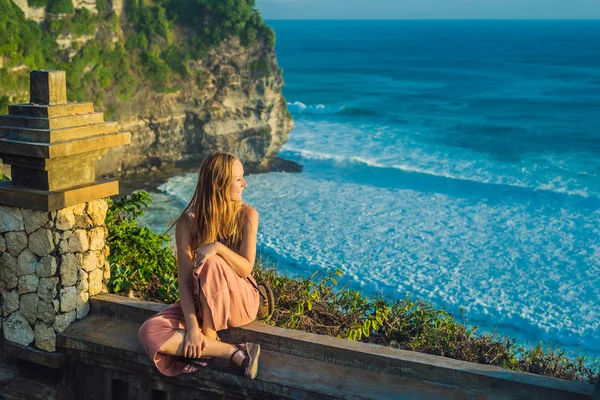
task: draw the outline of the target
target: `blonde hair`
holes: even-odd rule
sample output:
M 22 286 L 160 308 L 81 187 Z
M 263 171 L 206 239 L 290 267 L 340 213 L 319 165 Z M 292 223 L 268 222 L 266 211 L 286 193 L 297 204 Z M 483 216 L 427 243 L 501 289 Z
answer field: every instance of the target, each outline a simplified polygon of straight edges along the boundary
M 243 215 L 242 211 L 243 203 L 239 201 L 232 201 L 230 195 L 230 188 L 234 180 L 233 166 L 238 157 L 229 153 L 213 151 L 206 156 L 201 165 L 198 176 L 198 181 L 193 195 L 189 203 L 183 211 L 176 222 L 187 217 L 186 214 L 192 212 L 191 235 L 191 243 L 194 250 L 202 245 L 218 241 L 236 252 L 242 240 Z

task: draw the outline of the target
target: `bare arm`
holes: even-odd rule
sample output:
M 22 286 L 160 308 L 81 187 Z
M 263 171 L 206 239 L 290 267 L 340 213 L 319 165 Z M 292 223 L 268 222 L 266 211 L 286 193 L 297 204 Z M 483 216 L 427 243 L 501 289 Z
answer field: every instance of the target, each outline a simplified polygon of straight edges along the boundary
M 192 271 L 193 263 L 193 252 L 191 248 L 191 235 L 190 222 L 188 218 L 184 217 L 179 220 L 176 225 L 176 238 L 177 256 L 178 278 L 180 301 L 186 323 L 187 331 L 201 330 L 200 329 L 195 312 L 193 297 L 193 275 Z
M 256 254 L 256 240 L 258 228 L 258 214 L 256 210 L 250 206 L 246 206 L 244 212 L 243 232 L 242 241 L 238 253 L 230 249 L 226 246 L 216 241 L 217 249 L 217 254 L 223 258 L 235 271 L 240 277 L 245 278 L 250 275 L 254 266 Z

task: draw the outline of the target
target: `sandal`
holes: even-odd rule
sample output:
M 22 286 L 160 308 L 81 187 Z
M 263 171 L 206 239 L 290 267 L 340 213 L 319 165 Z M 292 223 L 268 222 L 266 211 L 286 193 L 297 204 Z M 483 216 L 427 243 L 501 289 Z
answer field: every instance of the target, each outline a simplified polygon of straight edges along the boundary
M 258 360 L 260 353 L 260 344 L 250 343 L 246 342 L 245 344 L 233 345 L 237 348 L 231 356 L 230 361 L 235 364 L 238 364 L 233 360 L 237 353 L 241 351 L 241 352 L 245 353 L 245 357 L 239 365 L 243 371 L 243 375 L 251 379 L 255 379 L 258 373 Z

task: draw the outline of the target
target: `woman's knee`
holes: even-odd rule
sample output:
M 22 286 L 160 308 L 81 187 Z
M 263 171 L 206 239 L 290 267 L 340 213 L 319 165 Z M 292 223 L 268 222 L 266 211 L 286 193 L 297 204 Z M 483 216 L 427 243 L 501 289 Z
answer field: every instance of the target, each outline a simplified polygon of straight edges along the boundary
M 200 272 L 200 276 L 205 277 L 209 275 L 217 275 L 222 276 L 223 274 L 229 266 L 223 258 L 217 255 L 215 255 L 208 258 Z

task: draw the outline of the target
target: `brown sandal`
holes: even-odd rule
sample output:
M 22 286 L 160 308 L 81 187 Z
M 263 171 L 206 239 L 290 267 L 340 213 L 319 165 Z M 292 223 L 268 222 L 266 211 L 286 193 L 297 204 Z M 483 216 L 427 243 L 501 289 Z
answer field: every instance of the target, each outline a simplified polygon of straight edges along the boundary
M 231 362 L 236 363 L 232 360 L 236 354 L 241 351 L 245 353 L 246 357 L 244 359 L 241 363 L 240 367 L 242 368 L 244 376 L 248 377 L 250 379 L 255 379 L 258 373 L 258 360 L 260 353 L 260 344 L 250 343 L 246 342 L 248 343 L 243 344 L 233 345 L 237 348 L 231 356 L 230 358 Z

